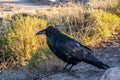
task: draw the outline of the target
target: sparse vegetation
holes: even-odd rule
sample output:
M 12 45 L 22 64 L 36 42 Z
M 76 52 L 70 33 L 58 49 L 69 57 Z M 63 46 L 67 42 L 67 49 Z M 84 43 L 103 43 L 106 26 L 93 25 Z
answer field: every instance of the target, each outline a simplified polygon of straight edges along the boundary
M 120 20 L 120 19 L 117 15 L 109 13 L 109 12 L 104 11 L 104 9 L 102 10 L 93 10 L 87 11 L 87 9 L 84 13 L 82 7 L 78 6 L 74 7 L 76 8 L 69 7 L 71 8 L 63 8 L 58 11 L 54 12 L 54 10 L 52 11 L 51 12 L 52 15 L 50 15 L 46 14 L 45 20 L 46 18 L 49 24 L 50 25 L 54 25 L 61 29 L 63 32 L 69 34 L 69 35 L 83 43 L 83 44 L 91 46 L 95 46 L 99 44 L 102 41 L 107 41 L 110 37 L 114 36 L 112 35 L 119 32 L 115 32 L 119 30 Z M 73 11 L 74 9 L 74 13 Z
M 108 41 L 108 39 L 114 35 L 118 29 L 120 24 L 120 18 L 116 15 L 110 13 L 102 10 L 93 10 L 95 11 L 90 11 L 90 19 L 94 20 L 93 21 L 92 25 L 90 25 L 85 29 L 86 31 L 84 32 L 82 37 L 81 38 L 82 42 L 83 42 L 88 45 L 93 45 L 94 47 L 97 43 L 97 45 L 102 41 Z
M 37 51 L 33 53 L 32 56 L 32 57 L 29 61 L 27 67 L 31 72 L 35 72 L 39 69 L 37 68 L 41 68 L 41 70 L 46 70 L 46 63 L 45 62 L 47 58 L 46 54 L 50 54 L 51 52 L 48 48 L 44 46 L 44 47 L 39 48 L 36 50 Z
M 39 48 L 36 50 L 37 51 L 32 54 L 32 58 L 28 61 L 27 68 L 28 70 L 34 73 L 36 72 L 40 72 L 45 73 L 43 72 L 53 71 L 53 72 L 57 70 L 59 70 L 57 69 L 61 67 L 59 66 L 63 66 L 61 64 L 63 63 L 55 57 L 55 56 L 50 49 L 46 46 L 43 46 Z

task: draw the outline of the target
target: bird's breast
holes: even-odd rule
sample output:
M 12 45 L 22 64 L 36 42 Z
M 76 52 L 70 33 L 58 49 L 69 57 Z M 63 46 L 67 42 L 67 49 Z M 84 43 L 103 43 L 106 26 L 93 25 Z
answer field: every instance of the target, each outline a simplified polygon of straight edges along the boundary
M 52 52 L 59 58 L 63 60 L 64 62 L 65 60 L 63 59 L 66 59 L 66 55 L 61 53 L 56 47 L 55 44 L 56 43 L 52 38 L 48 38 L 50 39 L 47 39 L 47 43 Z
M 56 53 L 57 52 L 55 48 L 55 42 L 53 38 L 52 37 L 48 37 L 50 38 L 47 38 L 47 43 L 49 47 L 52 51 L 54 53 Z

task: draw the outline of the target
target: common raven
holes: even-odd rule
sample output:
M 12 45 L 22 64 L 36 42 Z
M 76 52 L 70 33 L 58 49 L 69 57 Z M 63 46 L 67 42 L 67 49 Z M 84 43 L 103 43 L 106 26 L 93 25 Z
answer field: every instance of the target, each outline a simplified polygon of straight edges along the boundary
M 93 65 L 94 66 L 98 67 L 96 68 L 105 69 L 110 68 L 109 65 L 106 64 L 97 59 L 93 54 L 94 52 L 90 49 L 87 47 L 83 45 L 79 42 L 62 33 L 56 28 L 52 26 L 48 26 L 47 28 L 36 33 L 36 35 L 44 34 L 46 35 L 46 39 L 48 40 L 46 40 L 49 47 L 56 56 L 61 59 L 68 64 L 63 68 L 62 72 L 63 71 L 70 71 L 73 66 L 82 61 Z M 68 69 L 66 68 L 70 65 L 71 65 Z

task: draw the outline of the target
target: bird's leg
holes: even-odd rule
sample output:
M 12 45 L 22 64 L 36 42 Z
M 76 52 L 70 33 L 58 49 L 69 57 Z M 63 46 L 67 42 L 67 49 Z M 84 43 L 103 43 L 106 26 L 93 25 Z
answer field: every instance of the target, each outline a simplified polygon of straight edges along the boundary
M 69 72 L 71 70 L 74 65 L 72 64 L 68 70 L 66 71 Z
M 66 66 L 62 69 L 62 72 L 66 72 L 65 71 L 69 64 L 67 62 Z

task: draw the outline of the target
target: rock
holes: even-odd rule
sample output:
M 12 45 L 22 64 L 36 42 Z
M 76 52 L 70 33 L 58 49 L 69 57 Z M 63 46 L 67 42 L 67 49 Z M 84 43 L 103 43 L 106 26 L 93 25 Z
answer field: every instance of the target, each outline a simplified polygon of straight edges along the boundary
M 120 80 L 120 67 L 114 67 L 116 68 L 111 68 L 109 69 L 102 75 L 101 80 Z

